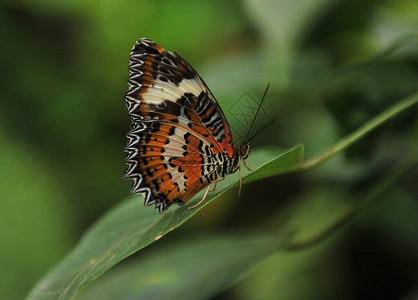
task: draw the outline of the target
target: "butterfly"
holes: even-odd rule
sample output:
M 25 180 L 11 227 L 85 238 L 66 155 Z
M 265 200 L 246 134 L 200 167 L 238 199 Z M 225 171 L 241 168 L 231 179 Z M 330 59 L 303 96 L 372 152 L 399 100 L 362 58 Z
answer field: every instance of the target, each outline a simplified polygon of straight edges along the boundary
M 149 39 L 143 38 L 136 42 L 129 56 L 129 67 L 128 90 L 124 97 L 131 120 L 131 128 L 127 135 L 128 141 L 125 148 L 127 169 L 124 178 L 133 180 L 131 194 L 143 193 L 146 206 L 154 204 L 159 213 L 164 213 L 173 202 L 181 206 L 203 189 L 207 187 L 206 193 L 200 202 L 188 209 L 199 206 L 205 199 L 213 184 L 223 179 L 228 175 L 241 170 L 240 161 L 242 159 L 246 167 L 251 170 L 245 162 L 249 154 L 250 148 L 248 141 L 244 141 L 238 147 L 234 147 L 230 127 L 222 109 L 204 81 L 190 64 L 179 53 L 168 51 Z

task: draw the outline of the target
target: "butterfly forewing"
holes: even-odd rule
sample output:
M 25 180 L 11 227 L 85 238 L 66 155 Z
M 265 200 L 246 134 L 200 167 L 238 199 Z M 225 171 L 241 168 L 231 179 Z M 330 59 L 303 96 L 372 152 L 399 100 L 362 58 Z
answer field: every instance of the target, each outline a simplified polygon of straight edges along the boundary
M 128 168 L 124 177 L 134 179 L 132 193 L 145 192 L 145 205 L 154 204 L 159 211 L 163 212 L 173 203 L 183 204 L 220 175 L 215 167 L 223 157 L 233 158 L 234 150 L 229 126 L 219 105 L 206 85 L 194 69 L 179 54 L 170 52 L 147 39 L 140 39 L 132 50 L 129 61 L 129 89 L 125 97 L 132 123 L 132 128 L 128 135 L 128 143 L 126 147 Z

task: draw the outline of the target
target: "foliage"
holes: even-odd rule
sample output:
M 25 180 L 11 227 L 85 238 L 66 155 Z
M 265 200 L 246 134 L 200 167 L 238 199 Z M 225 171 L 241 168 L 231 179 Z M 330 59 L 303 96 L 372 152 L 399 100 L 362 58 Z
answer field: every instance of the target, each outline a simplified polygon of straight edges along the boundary
M 418 67 L 417 4 L 413 1 L 299 1 L 248 0 L 236 1 L 84 1 L 36 1 L 3 2 L 0 14 L 0 31 L 4 44 L 0 49 L 1 83 L 0 93 L 1 195 L 0 225 L 2 244 L 0 251 L 0 292 L 5 299 L 56 299 L 85 298 L 131 299 L 156 297 L 250 299 L 291 298 L 295 299 L 348 297 L 359 299 L 408 296 L 416 285 L 418 240 L 417 171 L 417 105 Z M 236 201 L 238 176 L 231 176 L 221 183 L 203 206 L 196 210 L 173 207 L 163 216 L 151 208 L 143 208 L 141 196 L 127 197 L 130 183 L 122 181 L 125 135 L 129 127 L 129 119 L 121 97 L 126 90 L 127 56 L 135 40 L 145 36 L 169 49 L 177 50 L 195 66 L 217 97 L 236 134 L 244 127 L 231 108 L 245 92 L 257 99 L 269 81 L 271 86 L 264 109 L 278 121 L 253 140 L 249 162 L 257 171 L 245 174 L 243 191 Z M 179 227 L 160 240 L 153 242 L 174 227 Z M 261 128 L 265 120 L 261 118 L 256 125 Z

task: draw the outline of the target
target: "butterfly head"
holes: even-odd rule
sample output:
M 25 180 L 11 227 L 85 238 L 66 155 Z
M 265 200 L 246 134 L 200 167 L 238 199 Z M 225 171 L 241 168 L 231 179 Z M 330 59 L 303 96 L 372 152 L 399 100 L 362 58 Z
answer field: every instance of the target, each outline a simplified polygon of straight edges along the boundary
M 250 149 L 250 144 L 247 142 L 245 142 L 239 146 L 238 150 L 238 154 L 240 158 L 244 160 L 248 158 L 249 153 Z

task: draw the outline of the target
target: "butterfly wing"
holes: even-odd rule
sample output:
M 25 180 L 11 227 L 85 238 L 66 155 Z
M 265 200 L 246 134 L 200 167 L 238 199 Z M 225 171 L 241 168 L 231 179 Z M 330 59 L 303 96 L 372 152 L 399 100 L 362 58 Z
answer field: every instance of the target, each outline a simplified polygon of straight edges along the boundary
M 178 54 L 167 51 L 150 40 L 140 39 L 133 48 L 129 60 L 129 89 L 125 97 L 132 123 L 132 128 L 128 135 L 128 143 L 126 147 L 128 168 L 125 177 L 134 179 L 132 194 L 141 192 L 145 193 L 145 205 L 154 204 L 159 211 L 163 212 L 173 203 L 183 204 L 199 191 L 221 175 L 216 165 L 221 160 L 234 157 L 234 153 L 230 129 L 222 110 L 205 83 L 193 68 Z

